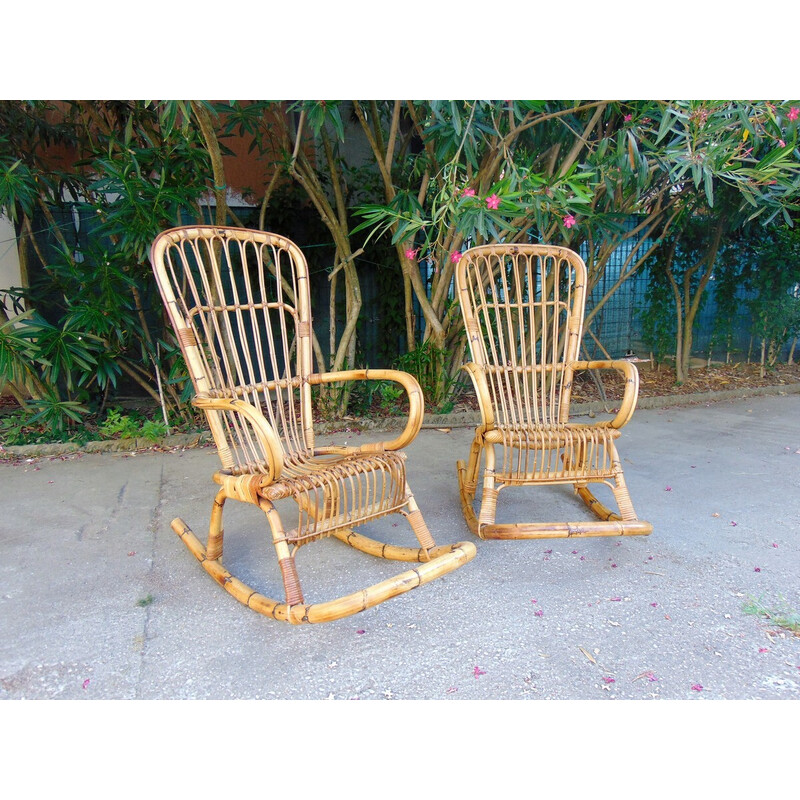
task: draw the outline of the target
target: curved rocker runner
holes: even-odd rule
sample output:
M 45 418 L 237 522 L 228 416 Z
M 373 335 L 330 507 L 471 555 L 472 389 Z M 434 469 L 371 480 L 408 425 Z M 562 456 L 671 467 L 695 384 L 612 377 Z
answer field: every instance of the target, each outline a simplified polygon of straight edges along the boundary
M 475 544 L 464 542 L 437 547 L 407 484 L 404 453 L 398 452 L 415 438 L 422 424 L 424 398 L 414 377 L 396 370 L 351 370 L 319 374 L 312 373 L 312 335 L 308 270 L 302 252 L 286 238 L 259 231 L 217 226 L 186 226 L 162 232 L 152 244 L 151 259 L 161 295 L 185 359 L 196 393 L 193 404 L 205 412 L 223 468 L 212 477 L 220 487 L 213 504 L 208 539 L 205 547 L 181 518 L 171 526 L 213 579 L 238 600 L 261 614 L 294 624 L 332 621 L 362 611 L 461 567 L 475 557 Z M 404 387 L 410 404 L 407 426 L 396 439 L 359 446 L 315 446 L 310 387 L 353 380 L 392 380 Z M 307 603 L 294 562 L 299 548 L 330 535 L 358 550 L 383 559 L 417 563 L 415 567 L 359 591 L 326 602 Z M 228 498 L 252 504 L 264 511 L 280 568 L 284 592 L 283 601 L 270 599 L 236 578 L 222 565 L 224 504 Z M 405 547 L 376 541 L 352 530 L 356 526 L 396 513 L 407 518 L 420 547 Z M 297 506 L 297 524 L 287 531 L 276 504 L 290 498 Z
M 579 361 L 585 303 L 586 267 L 578 254 L 561 246 L 503 244 L 479 246 L 465 251 L 456 269 L 456 289 L 467 333 L 472 361 L 464 366 L 476 390 L 482 422 L 476 430 L 468 462 L 456 462 L 463 514 L 472 532 L 483 539 L 511 539 L 592 536 L 647 535 L 653 526 L 637 518 L 626 485 L 615 441 L 633 413 L 638 395 L 638 373 L 635 365 L 626 360 Z M 495 523 L 499 490 L 511 486 L 571 484 L 596 519 L 584 522 L 545 522 Z M 599 369 L 618 371 L 626 381 L 621 408 L 613 419 L 590 424 L 569 422 L 570 399 L 575 372 Z M 614 512 L 601 503 L 587 487 L 594 482 L 609 485 L 620 511 Z M 482 457 L 484 464 L 480 512 L 473 509 Z

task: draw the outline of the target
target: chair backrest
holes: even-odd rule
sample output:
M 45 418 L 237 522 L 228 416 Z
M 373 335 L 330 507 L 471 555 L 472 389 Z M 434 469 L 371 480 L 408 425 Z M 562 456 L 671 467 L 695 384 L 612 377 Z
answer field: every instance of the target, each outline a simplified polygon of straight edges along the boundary
M 496 425 L 523 426 L 567 422 L 572 376 L 571 363 L 578 359 L 582 333 L 585 299 L 586 269 L 584 261 L 574 252 L 564 247 L 516 244 L 512 245 L 484 245 L 467 250 L 459 262 L 456 273 L 456 288 L 463 315 L 473 363 L 485 377 Z
M 203 226 L 186 226 L 165 231 L 156 238 L 151 249 L 151 260 L 161 294 L 196 392 L 209 397 L 242 399 L 259 409 L 277 433 L 287 456 L 314 448 L 310 388 L 306 380 L 312 369 L 310 293 L 307 264 L 299 248 L 286 238 L 269 233 L 238 228 Z M 264 469 L 265 455 L 259 441 L 237 413 L 225 411 L 208 411 L 209 422 L 224 466 L 236 472 Z

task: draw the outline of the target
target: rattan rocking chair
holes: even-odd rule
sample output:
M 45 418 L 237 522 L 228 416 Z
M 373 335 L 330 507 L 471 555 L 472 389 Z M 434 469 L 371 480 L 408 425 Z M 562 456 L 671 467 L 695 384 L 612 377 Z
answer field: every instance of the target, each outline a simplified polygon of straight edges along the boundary
M 394 370 L 355 370 L 313 374 L 309 278 L 305 259 L 298 247 L 284 237 L 259 231 L 222 227 L 181 227 L 162 232 L 152 244 L 151 259 L 158 285 L 196 391 L 193 404 L 205 412 L 223 466 L 212 478 L 220 487 L 213 503 L 208 541 L 205 548 L 182 519 L 172 521 L 172 527 L 214 580 L 253 611 L 294 624 L 336 620 L 364 610 L 446 574 L 469 562 L 477 552 L 471 542 L 437 547 L 406 483 L 405 455 L 398 452 L 416 437 L 423 418 L 423 396 L 414 377 Z M 362 380 L 397 381 L 409 395 L 410 411 L 405 430 L 391 441 L 353 446 L 315 447 L 311 395 L 313 385 Z M 325 602 L 306 604 L 294 560 L 299 547 L 331 535 L 359 550 L 387 559 L 419 563 L 416 567 L 360 591 Z M 266 514 L 286 596 L 283 603 L 264 596 L 231 575 L 223 565 L 223 507 L 228 498 L 254 504 Z M 419 548 L 387 544 L 354 532 L 353 527 L 395 513 L 405 516 L 419 542 Z M 275 503 L 288 497 L 297 502 L 297 526 L 286 529 Z
M 585 302 L 586 268 L 582 259 L 568 248 L 539 245 L 485 245 L 466 250 L 457 265 L 456 288 L 465 324 L 472 361 L 465 365 L 476 391 L 482 422 L 476 430 L 467 465 L 459 460 L 457 467 L 463 513 L 471 531 L 484 540 L 560 537 L 639 535 L 650 534 L 652 525 L 637 518 L 624 480 L 621 462 L 614 441 L 633 414 L 638 394 L 638 370 L 630 361 L 579 361 Z M 507 486 L 571 484 L 596 518 L 585 522 L 549 522 L 495 523 L 498 492 Z M 626 381 L 620 410 L 612 420 L 586 424 L 569 421 L 571 389 L 577 370 L 618 370 Z M 620 513 L 612 512 L 596 498 L 587 485 L 602 482 L 610 485 Z M 482 455 L 485 460 L 480 510 L 477 516 L 473 507 Z

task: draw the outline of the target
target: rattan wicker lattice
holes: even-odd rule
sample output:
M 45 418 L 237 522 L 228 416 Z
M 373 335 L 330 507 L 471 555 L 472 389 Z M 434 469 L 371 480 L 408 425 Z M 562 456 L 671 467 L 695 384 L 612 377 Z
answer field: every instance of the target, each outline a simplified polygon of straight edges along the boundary
M 313 374 L 309 278 L 305 257 L 293 243 L 279 235 L 237 228 L 183 227 L 162 232 L 152 244 L 151 259 L 163 300 L 180 345 L 196 394 L 193 403 L 205 412 L 223 466 L 212 478 L 220 487 L 213 503 L 208 541 L 205 547 L 181 519 L 173 520 L 172 527 L 210 575 L 234 597 L 258 612 L 289 623 L 324 622 L 346 617 L 422 585 L 469 562 L 477 552 L 471 542 L 437 547 L 407 485 L 403 448 L 416 437 L 423 419 L 423 396 L 413 376 L 393 370 L 355 370 Z M 363 445 L 315 447 L 312 412 L 311 386 L 357 380 L 389 380 L 398 382 L 408 394 L 410 409 L 405 430 L 394 440 Z M 359 591 L 325 602 L 307 604 L 294 559 L 300 547 L 332 535 L 358 550 L 387 559 L 414 562 L 419 566 Z M 285 598 L 281 603 L 261 594 L 231 575 L 223 565 L 223 506 L 229 498 L 253 504 L 265 513 L 280 568 Z M 387 544 L 355 532 L 352 528 L 396 512 L 406 517 L 419 543 L 419 548 Z M 275 504 L 286 497 L 295 500 L 298 514 L 295 526 L 287 529 Z
M 481 412 L 481 424 L 476 430 L 468 462 L 457 464 L 463 514 L 471 530 L 481 538 L 494 539 L 650 534 L 653 526 L 635 516 L 615 441 L 633 413 L 638 395 L 638 372 L 635 365 L 626 360 L 579 361 L 585 303 L 586 269 L 581 257 L 567 248 L 541 245 L 484 245 L 465 251 L 456 270 L 456 288 L 466 328 L 472 361 L 465 365 L 475 388 Z M 496 523 L 498 492 L 507 486 L 571 484 L 596 518 L 585 522 L 546 522 Z M 624 376 L 625 386 L 621 407 L 613 419 L 587 424 L 569 422 L 571 389 L 576 371 L 597 369 L 616 370 Z M 594 482 L 610 485 L 620 513 L 609 510 L 587 487 Z M 481 505 L 477 516 L 473 506 L 483 457 L 484 463 Z

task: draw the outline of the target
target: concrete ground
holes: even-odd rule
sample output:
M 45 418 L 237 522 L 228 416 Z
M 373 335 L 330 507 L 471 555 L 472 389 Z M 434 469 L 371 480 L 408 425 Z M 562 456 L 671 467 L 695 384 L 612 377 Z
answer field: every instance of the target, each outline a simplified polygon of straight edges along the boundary
M 637 514 L 655 525 L 649 537 L 500 542 L 473 540 L 461 518 L 454 464 L 469 453 L 471 428 L 425 429 L 408 449 L 409 482 L 438 544 L 472 539 L 479 550 L 474 561 L 446 577 L 348 619 L 322 625 L 296 627 L 266 619 L 241 605 L 211 580 L 169 527 L 170 519 L 180 514 L 202 539 L 215 490 L 210 478 L 218 463 L 212 447 L 165 453 L 85 454 L 0 464 L 4 500 L 0 528 L 0 699 L 415 699 L 419 700 L 626 699 L 800 699 L 800 638 L 754 609 L 800 613 L 800 394 L 637 411 L 618 443 Z M 298 558 L 307 601 L 330 599 L 392 575 L 406 567 L 370 558 L 332 539 L 310 545 Z M 267 596 L 282 596 L 266 527 L 256 509 L 228 502 L 225 566 Z M 567 488 L 510 490 L 500 495 L 498 520 L 584 519 L 584 509 Z M 373 524 L 375 535 L 406 536 L 391 518 Z M 380 436 L 372 433 L 338 435 L 352 441 Z

